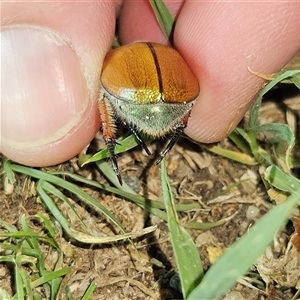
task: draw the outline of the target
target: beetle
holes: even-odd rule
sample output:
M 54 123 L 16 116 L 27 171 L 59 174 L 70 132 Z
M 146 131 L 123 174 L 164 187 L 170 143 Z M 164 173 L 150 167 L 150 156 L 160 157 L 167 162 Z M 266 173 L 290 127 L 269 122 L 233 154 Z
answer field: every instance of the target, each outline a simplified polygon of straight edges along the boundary
M 156 162 L 158 165 L 179 139 L 187 125 L 192 107 L 199 93 L 199 82 L 183 58 L 175 49 L 168 46 L 150 42 L 138 42 L 119 47 L 108 52 L 104 60 L 100 81 L 100 86 L 99 108 L 102 125 L 103 137 L 107 147 L 112 165 L 121 185 L 122 181 L 114 151 L 116 143 L 116 120 L 121 120 L 131 131 L 147 154 L 151 154 L 140 134 L 141 133 L 154 138 L 158 138 L 170 134 L 170 139 L 165 149 L 160 154 Z

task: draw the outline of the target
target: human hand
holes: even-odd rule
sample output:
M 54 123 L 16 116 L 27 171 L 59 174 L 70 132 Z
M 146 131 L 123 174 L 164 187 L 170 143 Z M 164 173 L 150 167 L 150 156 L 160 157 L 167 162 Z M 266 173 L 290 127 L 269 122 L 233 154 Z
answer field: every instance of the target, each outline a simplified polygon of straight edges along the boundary
M 176 25 L 174 33 L 174 46 L 183 56 L 198 78 L 200 83 L 200 94 L 193 108 L 185 133 L 195 140 L 206 143 L 210 143 L 220 141 L 230 133 L 240 121 L 265 82 L 261 79 L 249 72 L 248 67 L 253 71 L 268 74 L 278 72 L 300 49 L 300 3 L 287 1 L 269 2 L 223 2 L 187 1 L 183 4 L 169 0 L 164 2 L 169 3 L 168 7 L 176 19 Z M 140 3 L 133 1 L 126 1 L 120 19 L 120 34 L 122 43 L 126 44 L 138 40 L 147 40 L 165 43 L 166 39 L 160 31 L 150 9 L 146 4 L 142 7 Z
M 100 127 L 97 100 L 102 62 L 112 43 L 117 8 L 113 2 L 69 3 L 44 2 L 40 3 L 2 3 L 2 26 L 1 41 L 2 45 L 1 138 L 1 151 L 10 158 L 20 163 L 35 166 L 53 165 L 72 158 L 86 146 Z M 201 91 L 191 115 L 186 133 L 196 140 L 204 142 L 214 142 L 222 139 L 233 129 L 243 116 L 255 95 L 265 82 L 250 73 L 247 68 L 264 73 L 273 73 L 279 71 L 290 58 L 300 49 L 300 4 L 296 2 L 283 2 L 265 3 L 261 2 L 241 3 L 187 2 L 183 4 L 166 1 L 172 13 L 176 16 L 177 21 L 174 37 L 175 48 L 181 53 L 199 79 Z M 123 44 L 139 40 L 167 43 L 166 39 L 161 32 L 147 2 L 125 1 L 120 14 L 120 37 Z

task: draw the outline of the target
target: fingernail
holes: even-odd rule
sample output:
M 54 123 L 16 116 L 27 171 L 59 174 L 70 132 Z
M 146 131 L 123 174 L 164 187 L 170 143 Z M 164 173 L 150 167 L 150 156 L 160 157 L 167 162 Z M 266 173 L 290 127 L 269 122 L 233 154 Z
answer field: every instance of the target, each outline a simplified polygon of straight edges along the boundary
M 34 143 L 38 145 L 60 139 L 64 135 L 77 123 L 86 108 L 88 100 L 88 94 L 85 81 L 78 56 L 67 41 L 47 29 L 15 27 L 1 30 L 1 58 L 2 62 L 1 71 L 1 109 L 1 135 L 2 143 L 11 144 L 15 147 L 17 143 L 24 146 L 28 143 L 32 147 Z

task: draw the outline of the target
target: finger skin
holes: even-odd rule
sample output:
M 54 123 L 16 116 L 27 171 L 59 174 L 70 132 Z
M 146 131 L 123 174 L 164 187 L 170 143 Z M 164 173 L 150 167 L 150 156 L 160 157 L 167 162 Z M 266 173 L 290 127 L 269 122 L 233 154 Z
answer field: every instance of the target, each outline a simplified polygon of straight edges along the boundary
M 100 74 L 104 57 L 111 46 L 114 34 L 116 13 L 116 8 L 114 2 L 90 2 L 86 3 L 50 2 L 35 3 L 7 2 L 1 4 L 1 27 L 2 59 L 2 74 L 1 83 L 2 87 L 1 96 L 1 152 L 14 161 L 31 166 L 45 166 L 57 164 L 67 160 L 78 154 L 93 138 L 100 127 L 100 121 L 97 103 L 99 95 Z
M 150 41 L 159 43 L 164 44 L 168 44 L 168 39 L 164 34 L 159 26 L 156 18 L 153 12 L 153 10 L 148 0 L 136 1 L 125 0 L 123 4 L 119 19 L 119 37 L 122 44 L 126 44 L 137 41 Z M 172 15 L 176 17 L 182 6 L 182 1 L 173 1 L 168 0 L 164 1 Z
M 198 78 L 200 83 L 200 94 L 193 109 L 186 133 L 195 140 L 208 143 L 219 141 L 229 134 L 239 122 L 253 101 L 254 97 L 266 82 L 252 74 L 248 69 L 262 73 L 271 73 L 278 72 L 300 48 L 300 2 L 209 2 L 185 1 L 177 11 L 168 0 L 167 5 L 175 10 L 176 24 L 174 35 L 174 46 L 183 56 Z M 141 4 L 133 1 L 128 1 L 124 4 L 124 12 L 128 14 L 122 16 L 122 22 L 123 26 L 133 27 L 131 23 L 134 22 L 134 27 L 139 29 L 134 34 L 124 28 L 122 40 L 127 43 L 140 39 L 143 33 L 143 40 L 162 41 L 162 35 L 157 34 L 159 25 L 149 17 L 132 15 L 130 14 L 136 10 L 133 6 L 140 6 L 142 11 L 146 9 Z M 131 6 L 131 10 L 125 8 L 126 4 Z

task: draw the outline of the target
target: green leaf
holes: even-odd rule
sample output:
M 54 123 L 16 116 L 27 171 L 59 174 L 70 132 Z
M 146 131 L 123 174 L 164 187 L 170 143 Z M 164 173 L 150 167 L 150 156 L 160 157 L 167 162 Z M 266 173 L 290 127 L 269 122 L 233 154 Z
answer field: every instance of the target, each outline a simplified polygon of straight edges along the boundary
M 268 124 L 263 124 L 256 127 L 254 127 L 254 131 L 258 133 L 262 133 L 265 135 L 267 143 L 276 144 L 280 142 L 285 141 L 289 143 L 289 147 L 293 146 L 295 143 L 295 137 L 291 129 L 288 125 L 284 124 L 274 123 L 266 123 Z
M 165 160 L 162 160 L 161 165 L 161 170 L 162 186 L 163 196 L 168 218 L 168 224 L 170 232 L 171 240 L 177 265 L 181 281 L 182 292 L 185 299 L 197 285 L 201 280 L 203 276 L 203 270 L 201 260 L 200 260 L 198 251 L 190 235 L 183 227 L 179 225 L 173 197 L 170 185 L 168 180 L 165 163 Z

